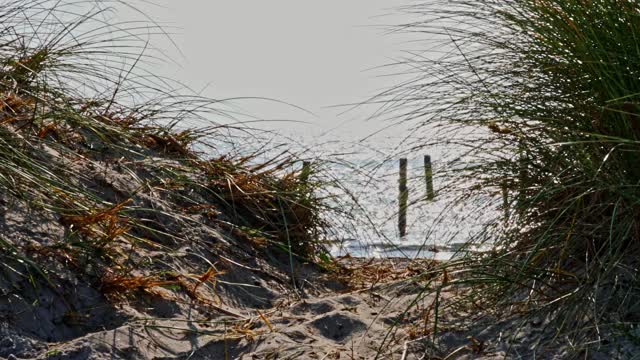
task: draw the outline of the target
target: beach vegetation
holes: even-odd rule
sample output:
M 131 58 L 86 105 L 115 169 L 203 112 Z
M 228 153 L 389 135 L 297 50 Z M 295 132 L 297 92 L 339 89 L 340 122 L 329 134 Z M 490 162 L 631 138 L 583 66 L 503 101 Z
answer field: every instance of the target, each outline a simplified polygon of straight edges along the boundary
M 252 135 L 253 145 L 260 142 L 259 132 L 243 125 L 225 105 L 234 99 L 207 99 L 189 91 L 186 87 L 147 72 L 148 65 L 161 59 L 161 52 L 150 45 L 149 36 L 169 36 L 165 29 L 150 20 L 119 22 L 116 9 L 124 7 L 135 10 L 135 3 L 116 1 L 59 1 L 13 0 L 4 2 L 0 12 L 0 198 L 9 211 L 22 215 L 38 226 L 53 223 L 65 230 L 57 236 L 25 240 L 1 237 L 5 270 L 14 272 L 13 261 L 30 265 L 48 278 L 60 264 L 86 276 L 89 282 L 97 282 L 105 293 L 156 289 L 160 287 L 181 289 L 193 298 L 219 274 L 212 261 L 207 268 L 177 269 L 170 264 L 147 261 L 147 252 L 183 253 L 185 248 L 208 248 L 214 252 L 213 243 L 236 239 L 260 252 L 283 252 L 293 258 L 312 262 L 328 253 L 316 240 L 325 226 L 319 215 L 323 205 L 315 191 L 318 185 L 308 171 L 302 180 L 299 159 L 291 152 L 270 153 L 266 145 L 258 151 L 237 151 L 237 147 Z M 195 239 L 207 239 L 211 244 L 194 244 Z
M 454 0 L 412 4 L 401 9 L 415 20 L 395 29 L 415 35 L 414 49 L 396 65 L 405 66 L 412 79 L 381 95 L 396 118 L 408 122 L 426 134 L 424 146 L 449 146 L 453 155 L 448 164 L 439 169 L 448 180 L 441 192 L 454 195 L 459 204 L 474 199 L 476 208 L 466 220 L 480 212 L 493 211 L 497 215 L 469 239 L 467 245 L 482 245 L 483 251 L 472 251 L 454 258 L 435 271 L 455 274 L 451 281 L 441 283 L 439 287 L 463 283 L 471 286 L 467 303 L 503 314 L 522 314 L 523 323 L 534 318 L 545 319 L 545 329 L 534 348 L 540 353 L 559 342 L 570 348 L 570 354 L 584 356 L 613 341 L 628 341 L 639 320 L 640 290 L 638 277 L 640 189 L 640 6 L 631 0 L 501 0 Z

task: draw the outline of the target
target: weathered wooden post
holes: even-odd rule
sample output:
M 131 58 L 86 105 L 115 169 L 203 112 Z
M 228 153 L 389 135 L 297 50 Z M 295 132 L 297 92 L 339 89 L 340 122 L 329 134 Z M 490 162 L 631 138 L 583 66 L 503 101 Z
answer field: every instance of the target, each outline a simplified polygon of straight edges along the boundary
M 402 237 L 406 236 L 406 228 L 407 222 L 406 218 L 407 214 L 408 200 L 407 175 L 407 158 L 400 158 L 400 167 L 399 190 L 399 211 L 398 226 L 401 238 Z
M 426 190 L 427 194 L 426 196 L 428 200 L 433 200 L 435 196 L 434 192 L 433 183 L 433 173 L 430 155 L 425 155 L 424 158 L 424 170 L 425 174 Z
M 309 161 L 303 161 L 302 167 L 299 178 L 301 183 L 307 183 L 309 179 L 311 172 L 311 162 Z
M 522 140 L 518 145 L 517 152 L 519 165 L 518 166 L 518 179 L 517 192 L 514 204 L 515 204 L 514 209 L 518 215 L 522 209 L 526 199 L 526 188 L 529 184 L 528 178 L 527 163 L 528 163 L 527 159 L 528 155 L 526 151 L 527 147 L 521 142 L 527 140 Z
M 508 222 L 510 216 L 509 201 L 508 186 L 506 181 L 502 183 L 502 187 L 503 205 L 505 222 Z

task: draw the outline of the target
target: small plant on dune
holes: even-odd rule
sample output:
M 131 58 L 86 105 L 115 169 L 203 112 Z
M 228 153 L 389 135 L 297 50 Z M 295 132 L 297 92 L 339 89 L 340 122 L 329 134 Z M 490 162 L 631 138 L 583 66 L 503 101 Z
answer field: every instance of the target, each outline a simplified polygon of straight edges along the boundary
M 258 229 L 259 233 L 287 247 L 297 255 L 308 257 L 323 251 L 317 240 L 324 225 L 319 216 L 319 209 L 322 205 L 314 195 L 315 185 L 296 171 L 290 171 L 279 176 L 273 176 L 277 173 L 290 167 L 296 160 L 289 157 L 273 160 L 273 167 L 263 163 L 255 165 L 248 164 L 249 158 L 234 159 L 220 158 L 208 162 L 207 167 L 210 184 L 227 207 L 227 212 L 238 218 L 248 226 Z
M 496 209 L 496 218 L 469 242 L 484 242 L 493 250 L 443 264 L 460 275 L 455 281 L 477 286 L 473 298 L 529 315 L 539 315 L 553 319 L 547 329 L 555 335 L 540 342 L 540 349 L 556 339 L 567 340 L 576 354 L 601 346 L 606 335 L 639 322 L 638 259 L 640 252 L 640 67 L 640 7 L 636 1 L 526 0 L 456 0 L 407 6 L 404 10 L 419 19 L 401 28 L 437 45 L 432 52 L 412 52 L 402 64 L 409 64 L 417 78 L 385 93 L 391 109 L 404 111 L 403 118 L 440 137 L 441 143 L 449 145 L 460 155 L 449 169 L 449 191 L 462 194 L 457 201 L 463 202 L 475 194 L 481 207 Z M 508 189 L 509 218 L 505 224 L 501 199 L 493 195 Z

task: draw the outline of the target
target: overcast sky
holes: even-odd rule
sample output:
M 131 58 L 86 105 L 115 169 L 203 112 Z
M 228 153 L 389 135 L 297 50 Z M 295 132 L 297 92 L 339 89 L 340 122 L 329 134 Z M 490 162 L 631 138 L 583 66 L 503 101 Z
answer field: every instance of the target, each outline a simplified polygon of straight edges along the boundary
M 331 106 L 359 102 L 396 83 L 398 79 L 383 77 L 384 70 L 366 70 L 387 64 L 400 55 L 404 38 L 386 35 L 383 25 L 399 21 L 397 17 L 383 16 L 392 13 L 393 8 L 406 2 L 401 0 L 194 0 L 171 1 L 164 0 L 157 6 L 142 2 L 137 6 L 157 21 L 172 27 L 173 37 L 182 54 L 173 49 L 168 41 L 155 39 L 155 43 L 180 65 L 168 64 L 160 70 L 167 75 L 183 82 L 206 96 L 217 98 L 246 97 L 267 97 L 294 104 L 313 112 L 315 116 L 283 106 L 262 101 L 243 101 L 242 107 L 260 118 L 297 120 L 309 122 L 309 126 L 296 125 L 294 131 L 316 133 L 318 129 L 357 129 L 363 134 L 382 125 L 375 123 L 363 123 L 366 111 L 354 111 L 342 116 L 337 115 L 345 108 L 331 108 Z M 273 127 L 285 131 L 293 126 L 288 123 L 274 123 Z

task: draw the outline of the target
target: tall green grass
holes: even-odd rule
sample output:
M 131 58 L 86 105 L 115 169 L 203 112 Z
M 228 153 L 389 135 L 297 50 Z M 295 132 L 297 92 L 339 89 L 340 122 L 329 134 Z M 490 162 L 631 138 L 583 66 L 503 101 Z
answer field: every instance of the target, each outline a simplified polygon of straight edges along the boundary
M 469 241 L 490 244 L 491 251 L 469 256 L 443 265 L 461 274 L 457 281 L 474 285 L 473 297 L 496 307 L 554 319 L 545 334 L 555 335 L 540 342 L 541 348 L 555 341 L 567 341 L 575 351 L 599 347 L 621 329 L 624 333 L 639 321 L 640 292 L 638 270 L 640 244 L 640 4 L 630 0 L 452 0 L 410 5 L 402 10 L 417 19 L 396 29 L 415 35 L 414 48 L 398 65 L 408 67 L 415 78 L 382 95 L 391 111 L 402 111 L 400 118 L 425 131 L 426 136 L 451 146 L 460 156 L 448 175 L 450 183 L 444 191 L 460 193 L 460 203 L 475 195 L 496 210 L 496 219 Z M 504 186 L 508 191 L 509 220 L 502 218 L 502 200 L 497 195 Z

